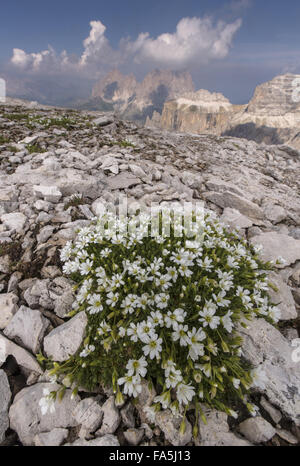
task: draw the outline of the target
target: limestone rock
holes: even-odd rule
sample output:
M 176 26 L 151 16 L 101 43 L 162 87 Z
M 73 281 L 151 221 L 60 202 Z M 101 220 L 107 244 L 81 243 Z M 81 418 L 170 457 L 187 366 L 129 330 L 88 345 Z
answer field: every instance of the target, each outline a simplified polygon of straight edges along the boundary
M 186 424 L 186 429 L 184 434 L 180 434 L 180 426 L 182 421 L 182 417 L 176 417 L 167 409 L 158 412 L 155 417 L 155 422 L 163 432 L 167 440 L 174 446 L 183 446 L 190 442 L 192 438 L 192 427 L 186 418 L 185 422 Z
M 0 365 L 5 362 L 8 356 L 11 355 L 15 358 L 19 366 L 29 371 L 32 371 L 36 373 L 41 374 L 42 370 L 38 363 L 37 364 L 36 358 L 31 355 L 28 351 L 22 348 L 2 335 L 0 333 Z
M 261 417 L 253 417 L 255 418 L 250 418 L 242 422 L 238 427 L 239 431 L 251 442 L 257 444 L 269 441 L 276 433 L 276 431 L 271 424 Z
M 48 392 L 54 391 L 60 388 L 59 384 L 43 383 L 39 383 L 22 390 L 17 394 L 9 410 L 10 426 L 17 433 L 23 445 L 34 445 L 34 440 L 36 435 L 45 432 L 50 432 L 56 428 L 66 428 L 76 426 L 77 422 L 72 414 L 75 407 L 79 400 L 79 397 L 71 398 L 72 391 L 67 389 L 61 401 L 56 400 L 54 405 L 55 409 L 52 413 L 49 408 L 45 414 L 42 414 L 41 407 L 39 403 L 42 398 L 46 397 Z
M 275 423 L 275 424 L 279 424 L 282 418 L 282 415 L 278 409 L 274 408 L 275 407 L 271 405 L 266 398 L 262 397 L 260 401 L 260 404 L 265 410 L 269 415 L 271 418 Z
M 269 204 L 265 204 L 263 208 L 266 218 L 272 222 L 272 223 L 277 224 L 284 220 L 285 219 L 287 214 L 285 209 L 278 205 Z
M 18 233 L 22 233 L 24 230 L 25 225 L 27 220 L 27 218 L 23 213 L 19 212 L 15 212 L 11 213 L 5 214 L 0 217 L 2 223 L 10 230 L 14 230 Z
M 129 428 L 133 428 L 135 426 L 134 409 L 132 403 L 128 402 L 120 411 L 121 417 L 123 422 L 125 426 Z
M 33 191 L 36 197 L 44 199 L 46 202 L 57 203 L 61 200 L 62 194 L 60 190 L 59 190 L 57 186 L 52 186 L 34 185 L 33 187 Z
M 62 428 L 56 428 L 52 430 L 53 431 L 37 434 L 34 438 L 34 442 L 35 446 L 60 446 L 63 442 L 67 438 L 69 433 L 68 429 Z
M 144 408 L 150 407 L 153 403 L 154 399 L 156 395 L 156 392 L 153 386 L 150 390 L 147 382 L 143 380 L 142 383 L 142 390 L 137 399 L 137 402 L 135 406 L 138 411 L 140 419 L 142 423 L 147 423 L 148 419 L 147 417 L 147 413 Z
M 220 220 L 227 225 L 228 225 L 233 229 L 242 229 L 251 227 L 253 225 L 253 221 L 244 215 L 241 214 L 238 210 L 230 208 L 225 208 L 221 217 Z
M 46 331 L 50 324 L 49 320 L 44 317 L 39 311 L 33 310 L 25 306 L 21 306 L 17 313 L 14 316 L 4 331 L 4 334 L 10 339 L 15 340 L 19 344 L 35 354 L 39 352 L 42 340 Z
M 125 431 L 124 432 L 124 436 L 129 445 L 137 446 L 142 441 L 144 434 L 144 429 L 142 429 L 130 428 Z
M 268 293 L 273 303 L 278 304 L 281 311 L 281 320 L 291 320 L 297 318 L 297 311 L 295 307 L 295 304 L 291 290 L 284 282 L 277 273 L 270 273 L 269 276 L 269 280 L 279 291 L 275 291 L 273 288 L 269 287 Z
M 8 379 L 5 372 L 0 369 L 0 446 L 3 441 L 5 437 L 5 433 L 9 426 L 8 410 L 11 398 L 11 392 L 9 384 Z
M 285 339 L 281 333 L 273 326 L 268 323 L 263 319 L 255 319 L 251 322 L 247 322 L 247 330 L 241 327 L 239 331 L 243 339 L 242 351 L 244 356 L 253 366 L 258 368 L 265 373 L 264 388 L 256 386 L 255 389 L 267 395 L 270 402 L 281 410 L 284 414 L 298 425 L 300 425 L 300 365 L 292 360 L 292 353 L 294 349 L 289 341 Z
M 18 308 L 17 306 L 18 300 L 18 296 L 13 293 L 2 293 L 4 294 L 0 294 L 0 329 L 4 329 L 9 323 L 12 318 L 16 312 Z
M 109 434 L 107 434 L 102 437 L 91 440 L 87 440 L 79 439 L 72 443 L 65 444 L 65 446 L 104 446 L 111 447 L 120 446 L 119 442 L 116 436 Z
M 242 214 L 247 217 L 260 220 L 264 218 L 264 214 L 262 210 L 258 205 L 231 192 L 228 191 L 223 193 L 213 192 L 205 193 L 205 198 L 210 201 L 223 208 L 232 208 L 239 211 Z
M 82 343 L 87 322 L 87 317 L 85 312 L 81 312 L 64 324 L 61 325 L 49 333 L 44 340 L 44 350 L 48 357 L 52 357 L 54 361 L 62 362 L 66 360 L 78 350 Z
M 78 424 L 80 424 L 84 430 L 88 433 L 92 433 L 98 428 L 101 423 L 103 416 L 103 411 L 101 407 L 97 402 L 97 401 L 92 398 L 85 398 L 77 405 L 73 413 L 74 416 Z
M 141 180 L 135 176 L 131 173 L 127 172 L 123 172 L 113 177 L 109 177 L 107 181 L 108 183 L 109 188 L 112 190 L 129 188 L 130 187 L 135 186 L 141 183 Z
M 286 267 L 294 263 L 298 260 L 300 260 L 300 240 L 296 240 L 293 238 L 285 234 L 279 234 L 275 232 L 268 232 L 251 238 L 251 243 L 255 245 L 262 245 L 263 247 L 261 254 L 262 259 L 266 261 L 276 261 L 280 255 L 285 261 L 285 265 L 277 265 L 278 268 Z
M 103 419 L 102 423 L 101 428 L 96 431 L 96 436 L 103 436 L 107 434 L 113 434 L 119 426 L 121 419 L 119 412 L 115 405 L 115 400 L 114 396 L 110 396 L 107 401 L 103 404 L 101 409 L 103 413 Z
M 93 121 L 94 124 L 101 127 L 109 125 L 113 123 L 114 121 L 113 117 L 106 116 L 102 116 L 94 120 Z
M 196 444 L 199 446 L 250 446 L 251 444 L 233 433 L 229 431 L 229 426 L 227 420 L 228 416 L 224 413 L 216 410 L 213 410 L 204 406 L 200 406 L 205 416 L 207 423 L 206 421 L 206 425 L 200 417 L 199 420 L 199 432 Z

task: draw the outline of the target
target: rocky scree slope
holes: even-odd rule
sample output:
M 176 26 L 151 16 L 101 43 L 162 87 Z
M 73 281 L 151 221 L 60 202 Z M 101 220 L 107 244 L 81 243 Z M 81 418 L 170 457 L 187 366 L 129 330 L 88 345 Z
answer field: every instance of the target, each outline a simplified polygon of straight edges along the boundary
M 250 141 L 228 137 L 186 135 L 139 128 L 132 123 L 117 120 L 114 115 L 10 105 L 1 105 L 0 113 L 0 445 L 15 445 L 247 445 L 251 444 L 292 445 L 300 442 L 300 363 L 292 360 L 293 343 L 299 336 L 300 282 L 300 152 L 285 146 L 268 146 Z M 76 228 L 89 224 L 91 218 L 101 213 L 104 204 L 116 205 L 124 194 L 128 197 L 130 209 L 134 211 L 140 203 L 148 207 L 153 203 L 199 200 L 217 213 L 229 228 L 240 228 L 240 234 L 255 244 L 264 244 L 264 259 L 275 259 L 280 254 L 286 261 L 271 278 L 278 291 L 272 291 L 274 302 L 281 303 L 282 317 L 277 329 L 263 321 L 254 321 L 241 331 L 244 338 L 244 355 L 253 365 L 263 368 L 268 379 L 264 389 L 257 387 L 252 393 L 252 399 L 260 409 L 259 417 L 251 418 L 241 408 L 237 419 L 228 418 L 224 413 L 206 409 L 207 425 L 199 420 L 199 436 L 192 440 L 193 419 L 189 418 L 184 436 L 179 431 L 181 418 L 174 418 L 169 410 L 157 414 L 155 425 L 148 424 L 143 408 L 151 404 L 156 393 L 145 386 L 137 405 L 126 399 L 124 406 L 116 408 L 112 391 L 102 387 L 95 393 L 80 392 L 73 400 L 69 388 L 54 413 L 39 404 L 42 397 L 57 387 L 37 363 L 35 356 L 39 351 L 54 351 L 58 361 L 78 350 L 87 320 L 81 315 L 67 319 L 74 298 L 72 282 L 63 276 L 59 255 L 60 248 L 76 236 Z

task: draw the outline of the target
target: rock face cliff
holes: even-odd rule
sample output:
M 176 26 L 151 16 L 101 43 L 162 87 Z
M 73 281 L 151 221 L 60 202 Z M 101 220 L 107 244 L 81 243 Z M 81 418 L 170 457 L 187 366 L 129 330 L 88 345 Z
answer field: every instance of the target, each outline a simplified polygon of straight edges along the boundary
M 194 86 L 190 74 L 186 72 L 177 72 L 156 70 L 146 75 L 143 81 L 140 84 L 133 75 L 125 76 L 116 69 L 107 75 L 104 79 L 99 81 L 94 87 L 90 104 L 108 105 L 121 116 L 127 119 L 144 123 L 147 117 L 150 119 L 155 111 L 161 114 L 165 100 L 175 99 L 186 92 L 190 92 L 194 90 Z M 103 107 L 98 110 L 107 110 Z
M 187 93 L 175 100 L 165 103 L 160 123 L 161 127 L 168 130 L 172 129 L 183 132 L 202 133 L 206 133 L 220 135 L 227 130 L 230 119 L 240 110 L 241 106 L 232 105 L 229 100 L 219 93 L 211 93 L 206 90 L 200 90 L 194 93 Z
M 203 133 L 240 137 L 270 144 L 281 144 L 285 143 L 299 149 L 300 145 L 300 104 L 297 91 L 297 80 L 300 79 L 300 75 L 288 74 L 276 77 L 272 80 L 262 84 L 257 87 L 253 96 L 248 105 L 233 105 L 221 94 L 211 93 L 204 90 L 193 93 L 188 93 L 165 103 L 159 125 L 164 129 L 182 132 Z M 156 125 L 158 120 L 156 115 Z

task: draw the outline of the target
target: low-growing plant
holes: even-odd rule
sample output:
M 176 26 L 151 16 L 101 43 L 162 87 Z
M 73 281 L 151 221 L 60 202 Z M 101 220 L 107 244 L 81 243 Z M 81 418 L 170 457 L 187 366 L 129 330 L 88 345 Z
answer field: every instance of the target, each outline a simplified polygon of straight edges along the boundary
M 54 377 L 64 377 L 64 385 L 59 393 L 61 397 L 67 386 L 72 386 L 74 395 L 81 386 L 91 391 L 100 384 L 113 387 L 117 404 L 122 404 L 124 394 L 137 398 L 141 392 L 143 380 L 155 386 L 157 393 L 152 406 L 146 409 L 149 422 L 154 422 L 157 410 L 169 408 L 174 415 L 181 414 L 183 418 L 181 429 L 185 430 L 185 416 L 188 410 L 195 409 L 196 421 L 193 435 L 197 434 L 197 418 L 203 415 L 201 408 L 202 403 L 236 417 L 233 408 L 235 401 L 241 400 L 252 414 L 256 415 L 256 407 L 249 402 L 247 395 L 251 386 L 262 384 L 264 374 L 253 370 L 242 357 L 242 340 L 238 332 L 238 325 L 246 326 L 246 321 L 259 317 L 276 324 L 281 311 L 270 301 L 268 294 L 268 272 L 274 265 L 260 261 L 258 248 L 249 245 L 235 233 L 230 233 L 218 222 L 213 213 L 207 211 L 202 219 L 194 218 L 194 233 L 201 231 L 202 236 L 188 237 L 182 222 L 173 216 L 168 234 L 160 214 L 157 233 L 151 237 L 151 217 L 145 214 L 130 218 L 116 219 L 108 213 L 88 228 L 82 229 L 73 243 L 69 242 L 61 252 L 64 273 L 76 281 L 76 297 L 70 317 L 85 311 L 88 320 L 85 337 L 78 352 L 61 364 L 39 355 L 39 359 Z
M 14 153 L 16 153 L 20 150 L 16 147 L 14 146 L 11 146 L 11 145 L 7 147 L 7 150 Z
M 80 194 L 75 194 L 70 197 L 70 198 L 64 205 L 64 210 L 66 210 L 70 207 L 77 207 L 77 206 L 85 204 L 85 201 L 82 195 Z
M 0 136 L 0 144 L 5 144 L 9 142 L 9 139 L 8 138 L 1 135 Z
M 27 144 L 26 147 L 27 151 L 28 149 L 29 154 L 36 153 L 42 153 L 46 152 L 46 149 L 42 148 L 39 144 Z

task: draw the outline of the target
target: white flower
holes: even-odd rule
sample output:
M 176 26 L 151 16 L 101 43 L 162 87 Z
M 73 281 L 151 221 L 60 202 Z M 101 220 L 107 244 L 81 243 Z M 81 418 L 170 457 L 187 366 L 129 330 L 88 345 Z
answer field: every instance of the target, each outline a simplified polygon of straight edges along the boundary
M 230 317 L 233 313 L 230 311 L 228 311 L 225 316 L 224 315 L 221 319 L 221 321 L 225 329 L 230 333 L 231 333 L 233 328 L 234 328 L 234 324 Z
M 119 294 L 118 293 L 110 292 L 107 296 L 106 304 L 112 307 L 115 307 L 117 303 L 119 298 Z
M 139 375 L 144 378 L 147 372 L 146 366 L 147 368 L 147 363 L 145 358 L 144 356 L 137 360 L 129 360 L 126 366 L 126 368 L 128 371 L 128 375 L 130 376 L 135 375 L 133 374 Z
M 274 306 L 273 306 L 269 308 L 268 316 L 276 323 L 280 320 L 281 316 L 281 311 L 278 307 Z
M 227 300 L 225 299 L 226 293 L 224 290 L 220 292 L 219 291 L 218 295 L 212 294 L 213 297 L 217 305 L 217 306 L 221 307 L 225 307 L 229 306 L 230 302 L 230 300 Z
M 151 320 L 151 321 L 154 327 L 158 325 L 161 327 L 163 327 L 164 323 L 163 316 L 160 311 L 155 311 L 157 312 L 152 311 L 150 314 L 151 318 L 148 319 Z
M 232 381 L 233 386 L 237 389 L 239 388 L 240 384 L 240 380 L 236 378 L 233 378 Z
M 180 308 L 177 309 L 172 312 L 170 310 L 165 317 L 165 324 L 167 328 L 170 328 L 172 326 L 174 330 L 179 326 L 177 325 L 183 323 L 187 313 L 182 309 Z
M 216 306 L 210 301 L 208 302 L 207 302 L 202 311 L 199 312 L 200 317 L 199 321 L 202 322 L 204 327 L 208 326 L 212 329 L 216 329 L 218 326 L 220 322 L 220 317 L 216 316 L 215 317 L 216 310 Z
M 232 256 L 228 256 L 227 261 L 228 266 L 232 268 L 237 269 L 239 268 L 239 264 L 237 260 Z
M 123 275 L 121 274 L 116 274 L 111 277 L 111 288 L 118 288 L 125 283 L 123 279 Z
M 161 347 L 162 342 L 162 338 L 158 338 L 156 334 L 148 338 L 148 344 L 143 347 L 143 351 L 145 355 L 145 356 L 149 355 L 150 359 L 159 358 L 162 350 L 162 345 Z
M 155 328 L 153 324 L 154 323 L 149 320 L 148 321 L 144 321 L 140 323 L 137 324 L 137 333 L 138 337 L 142 342 L 147 343 L 155 334 Z
M 213 267 L 212 263 L 213 261 L 207 255 L 204 260 L 198 259 L 197 262 L 198 266 L 202 268 L 207 271 L 210 271 Z
M 101 296 L 97 294 L 93 294 L 89 297 L 88 302 L 90 305 L 88 308 L 89 313 L 92 314 L 96 314 L 102 311 L 103 309 L 103 307 L 101 301 Z
M 162 395 L 158 396 L 155 397 L 154 400 L 155 403 L 159 403 L 162 405 L 163 409 L 167 409 L 171 401 L 170 391 L 169 393 L 169 391 L 162 393 Z
M 48 388 L 44 388 L 43 391 L 43 395 L 45 396 L 41 398 L 39 402 L 39 405 L 41 409 L 42 415 L 45 415 L 48 411 L 49 410 L 51 415 L 52 414 L 55 412 L 55 402 L 50 396 L 50 391 Z
M 206 336 L 202 329 L 198 329 L 198 331 L 195 327 L 191 330 L 193 331 L 188 332 L 188 335 L 191 343 L 189 347 L 189 352 L 188 356 L 194 361 L 196 361 L 199 357 L 204 355 L 204 345 L 200 343 L 201 341 L 205 340 Z
M 195 395 L 195 391 L 193 387 L 188 384 L 180 383 L 177 387 L 176 393 L 178 402 L 181 404 L 187 404 L 191 401 Z
M 170 297 L 168 294 L 162 293 L 161 294 L 157 294 L 154 299 L 155 299 L 156 306 L 160 309 L 165 309 L 168 305 L 168 301 Z
M 97 330 L 98 335 L 102 336 L 103 335 L 106 333 L 108 333 L 112 330 L 111 329 L 110 325 L 105 322 L 107 321 L 102 321 L 100 324 L 98 329 Z
M 126 331 L 124 327 L 120 327 L 119 330 L 119 332 L 118 333 L 121 338 L 125 337 L 126 333 Z
M 184 264 L 180 265 L 180 266 L 178 270 L 179 274 L 183 277 L 189 277 L 193 275 L 193 272 Z
M 179 340 L 180 345 L 182 346 L 186 346 L 190 344 L 191 343 L 190 339 L 188 335 L 188 327 L 187 325 L 183 326 L 182 324 L 179 324 L 172 334 L 172 340 L 175 341 Z
M 122 377 L 118 379 L 118 385 L 124 385 L 123 393 L 129 396 L 137 397 L 142 390 L 141 379 L 142 378 L 138 375 L 131 376 L 127 375 L 124 377 Z
M 91 271 L 93 267 L 93 261 L 89 260 L 91 259 L 86 259 L 85 262 L 81 263 L 79 269 L 81 275 L 88 275 Z
M 155 278 L 155 284 L 156 286 L 161 288 L 162 290 L 166 290 L 172 286 L 171 282 L 170 284 L 171 278 L 169 275 L 160 275 L 159 277 Z
M 169 388 L 171 387 L 174 388 L 181 382 L 183 378 L 182 379 L 181 371 L 179 370 L 174 369 L 167 374 L 169 375 L 166 375 L 165 383 L 166 383 L 166 387 Z M 166 372 L 164 373 L 166 374 Z
M 86 345 L 82 351 L 80 352 L 79 356 L 82 357 L 87 357 L 90 353 L 95 351 L 95 346 L 93 345 Z
M 137 326 L 133 323 L 130 323 L 130 327 L 127 330 L 127 335 L 131 337 L 130 339 L 135 342 L 139 341 L 138 340 L 138 330 Z
M 178 275 L 177 269 L 174 267 L 167 267 L 167 276 L 171 278 L 173 282 L 176 282 Z

